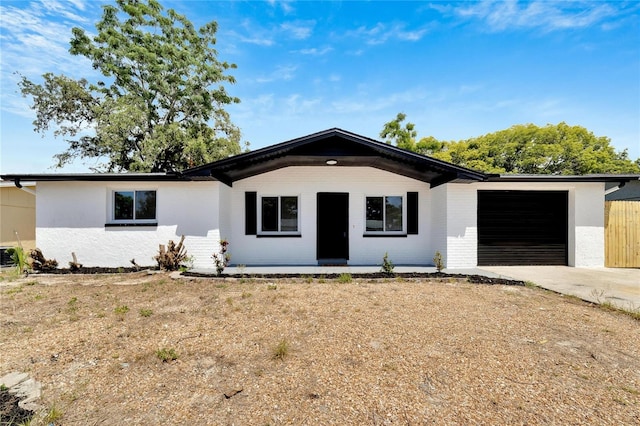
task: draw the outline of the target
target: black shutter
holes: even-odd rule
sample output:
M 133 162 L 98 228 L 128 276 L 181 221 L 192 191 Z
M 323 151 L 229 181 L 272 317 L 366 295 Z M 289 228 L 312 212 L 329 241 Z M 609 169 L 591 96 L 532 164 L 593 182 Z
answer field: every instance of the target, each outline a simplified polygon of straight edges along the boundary
M 407 234 L 418 234 L 418 192 L 407 192 Z
M 245 235 L 257 235 L 257 192 L 245 192 Z

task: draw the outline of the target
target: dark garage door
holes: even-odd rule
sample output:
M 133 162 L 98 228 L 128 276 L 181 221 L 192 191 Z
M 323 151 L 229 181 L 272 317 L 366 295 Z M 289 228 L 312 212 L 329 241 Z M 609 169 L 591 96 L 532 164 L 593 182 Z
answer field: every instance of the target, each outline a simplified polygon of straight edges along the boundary
M 568 193 L 564 191 L 478 191 L 478 265 L 567 265 L 567 225 Z

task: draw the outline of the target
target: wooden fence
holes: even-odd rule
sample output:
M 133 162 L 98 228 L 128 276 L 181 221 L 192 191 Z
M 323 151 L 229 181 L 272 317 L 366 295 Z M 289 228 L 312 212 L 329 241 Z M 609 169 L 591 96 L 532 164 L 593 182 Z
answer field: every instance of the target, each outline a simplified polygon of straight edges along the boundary
M 605 266 L 610 267 L 640 267 L 640 202 L 636 201 L 607 201 L 605 204 Z

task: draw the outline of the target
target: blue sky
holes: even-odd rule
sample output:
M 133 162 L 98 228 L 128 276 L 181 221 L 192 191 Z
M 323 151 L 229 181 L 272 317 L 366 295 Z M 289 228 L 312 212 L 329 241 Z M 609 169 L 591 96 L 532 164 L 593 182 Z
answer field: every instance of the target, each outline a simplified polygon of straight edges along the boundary
M 640 2 L 636 1 L 513 1 L 447 2 L 443 1 L 289 2 L 161 0 L 162 5 L 187 16 L 198 27 L 211 20 L 218 21 L 218 59 L 238 64 L 232 73 L 238 82 L 226 89 L 243 102 L 227 109 L 253 150 L 336 126 L 377 140 L 384 124 L 403 111 L 416 126 L 420 137 L 431 135 L 442 140 L 460 140 L 504 129 L 516 124 L 556 124 L 562 121 L 585 127 L 598 136 L 608 136 L 617 150 L 628 149 L 631 158 L 640 158 Z M 62 73 L 75 78 L 97 78 L 87 60 L 67 54 L 72 27 L 79 26 L 94 34 L 105 1 L 85 0 L 3 1 L 0 5 L 1 79 L 1 173 L 83 172 L 94 164 L 77 162 L 60 170 L 51 169 L 54 154 L 65 150 L 65 142 L 33 132 L 34 113 L 18 92 L 16 70 L 36 82 L 44 72 Z

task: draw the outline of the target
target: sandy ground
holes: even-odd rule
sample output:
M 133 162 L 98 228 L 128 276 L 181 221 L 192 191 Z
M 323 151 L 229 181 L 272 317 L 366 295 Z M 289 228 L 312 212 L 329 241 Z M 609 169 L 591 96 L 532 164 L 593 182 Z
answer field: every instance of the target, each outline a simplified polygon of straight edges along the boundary
M 359 279 L 346 282 L 319 279 L 277 280 L 173 280 L 167 275 L 138 273 L 121 275 L 29 277 L 0 286 L 0 376 L 13 371 L 25 371 L 43 384 L 42 406 L 59 414 L 55 424 L 74 425 L 166 424 L 215 425 L 302 425 L 545 424 L 640 424 L 640 322 L 628 316 L 536 288 L 499 285 L 479 285 L 453 280 Z M 163 361 L 158 352 L 164 350 L 165 357 L 178 359 Z

